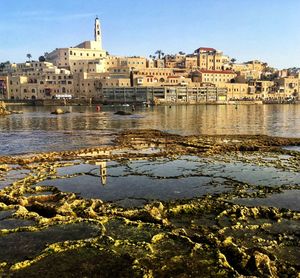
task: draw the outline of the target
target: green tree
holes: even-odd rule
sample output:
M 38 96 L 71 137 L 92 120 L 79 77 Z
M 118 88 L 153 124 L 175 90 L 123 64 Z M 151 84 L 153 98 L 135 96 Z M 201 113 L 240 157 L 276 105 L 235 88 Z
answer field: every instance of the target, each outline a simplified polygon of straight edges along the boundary
M 161 51 L 163 50 L 158 50 L 154 53 L 158 55 L 158 59 L 161 59 L 164 55 L 165 54 Z
M 32 56 L 29 52 L 27 55 L 26 53 L 26 57 L 30 60 L 28 61 L 31 61 Z
M 40 56 L 39 58 L 39 62 L 45 62 L 46 60 L 45 56 Z

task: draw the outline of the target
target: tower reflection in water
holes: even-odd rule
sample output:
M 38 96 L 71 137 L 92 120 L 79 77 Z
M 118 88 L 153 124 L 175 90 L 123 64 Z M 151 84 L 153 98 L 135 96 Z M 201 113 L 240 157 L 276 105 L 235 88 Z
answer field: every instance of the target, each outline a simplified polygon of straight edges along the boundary
M 101 183 L 104 187 L 106 185 L 107 179 L 107 174 L 106 161 L 94 161 L 90 164 L 98 165 L 100 169 L 99 168 L 100 172 Z

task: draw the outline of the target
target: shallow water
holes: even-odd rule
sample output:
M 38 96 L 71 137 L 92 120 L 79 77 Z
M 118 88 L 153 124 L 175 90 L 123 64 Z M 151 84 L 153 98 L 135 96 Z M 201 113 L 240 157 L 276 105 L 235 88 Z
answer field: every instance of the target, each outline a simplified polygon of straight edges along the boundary
M 264 198 L 239 198 L 234 200 L 233 202 L 238 204 L 250 206 L 270 206 L 279 208 L 283 208 L 290 209 L 296 211 L 300 211 L 300 189 L 298 190 L 288 190 L 284 191 L 281 193 L 274 193 Z
M 21 219 L 7 218 L 8 219 L 4 219 L 0 220 L 0 229 L 14 229 L 20 227 L 31 226 L 35 225 L 35 222 L 33 221 Z
M 72 224 L 53 226 L 43 230 L 34 232 L 19 232 L 13 233 L 0 237 L 0 261 L 16 262 L 27 258 L 31 258 L 41 252 L 46 246 L 46 244 L 68 240 L 72 240 L 83 239 L 95 236 L 99 233 L 99 229 L 96 225 L 92 225 L 87 223 L 79 223 L 75 224 Z
M 300 146 L 288 146 L 283 148 L 283 149 L 287 150 L 296 151 L 300 152 Z
M 263 186 L 271 187 L 290 186 L 298 186 L 300 182 L 300 173 L 292 171 L 287 171 L 269 166 L 264 166 L 234 161 L 230 163 L 206 158 L 201 158 L 193 156 L 183 156 L 173 160 L 167 159 L 122 161 L 124 162 L 111 161 L 107 162 L 103 161 L 94 162 L 90 164 L 83 163 L 70 166 L 56 168 L 58 169 L 56 175 L 36 184 L 40 186 L 53 186 L 64 192 L 73 192 L 84 198 L 98 198 L 104 201 L 116 202 L 117 204 L 126 206 L 135 206 L 143 204 L 153 200 L 168 201 L 172 200 L 199 197 L 208 194 L 214 195 L 234 190 L 236 185 L 248 184 L 248 192 L 255 192 L 255 189 Z
M 5 174 L 4 177 L 0 178 L 0 189 L 1 189 L 17 181 L 18 180 L 23 178 L 27 176 L 27 174 L 31 171 L 23 169 L 22 170 L 18 169 L 14 169 L 16 170 L 12 170 Z
M 4 211 L 0 211 L 0 220 L 10 217 L 15 211 L 13 210 L 2 210 Z
M 14 154 L 72 149 L 110 144 L 114 133 L 124 129 L 132 129 L 151 128 L 184 135 L 199 134 L 262 134 L 291 137 L 300 137 L 300 105 L 239 105 L 237 110 L 233 105 L 186 105 L 181 106 L 162 106 L 147 108 L 138 106 L 134 115 L 126 116 L 114 115 L 114 111 L 131 109 L 124 107 L 103 106 L 101 113 L 95 112 L 95 107 L 62 107 L 73 112 L 62 115 L 53 115 L 49 114 L 57 107 L 34 107 L 22 106 L 8 107 L 12 110 L 22 110 L 24 114 L 16 114 L 0 118 L 0 154 Z

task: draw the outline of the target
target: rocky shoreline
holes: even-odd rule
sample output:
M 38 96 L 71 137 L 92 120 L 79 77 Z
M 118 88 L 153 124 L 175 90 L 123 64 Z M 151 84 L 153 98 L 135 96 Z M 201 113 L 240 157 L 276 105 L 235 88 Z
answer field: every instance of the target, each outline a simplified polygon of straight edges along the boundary
M 252 205 L 248 206 L 235 202 L 240 198 L 263 198 L 286 191 L 300 189 L 300 180 L 296 180 L 300 167 L 300 152 L 281 148 L 285 146 L 300 146 L 300 138 L 282 138 L 257 135 L 223 136 L 180 136 L 153 130 L 127 130 L 118 135 L 113 146 L 70 151 L 0 157 L 0 249 L 4 251 L 0 255 L 0 276 L 27 277 L 85 276 L 118 277 L 244 277 L 248 276 L 267 277 L 298 277 L 300 272 L 299 260 L 300 256 L 300 212 L 296 209 Z M 95 198 L 82 198 L 77 193 L 60 190 L 55 186 L 40 185 L 45 181 L 69 178 L 87 174 L 79 172 L 58 177 L 58 170 L 80 164 L 96 164 L 103 161 L 115 161 L 121 166 L 132 161 L 176 161 L 181 156 L 187 164 L 192 155 L 198 164 L 191 176 L 200 177 L 198 163 L 201 163 L 201 174 L 213 178 L 230 190 L 196 197 L 164 201 L 148 199 L 141 205 L 120 206 L 117 202 L 108 202 Z M 264 185 L 261 180 L 256 184 L 236 178 L 223 170 L 239 164 L 258 168 L 254 175 L 262 169 L 271 170 L 275 173 L 276 186 L 271 185 Z M 281 182 L 278 177 L 283 173 L 289 177 L 288 182 Z M 230 165 L 223 169 L 215 163 Z M 147 175 L 144 170 L 135 175 Z M 175 181 L 182 176 L 170 177 Z M 217 188 L 217 184 L 210 184 L 211 188 Z

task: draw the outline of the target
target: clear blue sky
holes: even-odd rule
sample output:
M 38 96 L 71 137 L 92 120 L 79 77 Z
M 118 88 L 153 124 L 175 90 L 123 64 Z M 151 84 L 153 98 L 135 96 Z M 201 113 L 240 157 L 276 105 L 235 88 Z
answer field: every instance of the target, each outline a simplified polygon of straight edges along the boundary
M 283 68 L 295 66 L 300 67 L 300 0 L 153 0 L 0 0 L 0 61 L 23 62 L 26 58 L 26 54 L 30 52 L 35 60 L 42 54 L 59 47 L 68 47 L 73 46 L 85 40 L 93 40 L 93 26 L 95 15 L 99 16 L 102 25 L 103 39 L 103 46 L 110 54 L 121 55 L 135 55 L 148 56 L 158 49 L 170 54 L 182 51 L 189 53 L 201 46 L 213 47 L 222 51 L 239 62 L 255 59 L 259 59 L 268 62 L 272 67 Z

